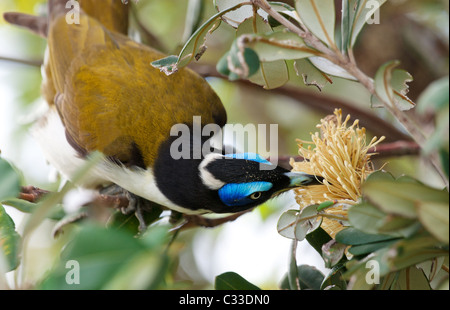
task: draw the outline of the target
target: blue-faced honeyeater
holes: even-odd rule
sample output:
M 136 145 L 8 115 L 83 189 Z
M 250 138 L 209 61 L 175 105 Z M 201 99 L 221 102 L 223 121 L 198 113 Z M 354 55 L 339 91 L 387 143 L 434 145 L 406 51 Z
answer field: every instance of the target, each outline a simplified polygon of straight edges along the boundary
M 14 13 L 5 13 L 5 19 L 14 24 L 25 27 L 47 38 L 48 45 L 42 71 L 43 75 L 42 94 L 48 104 L 48 111 L 35 125 L 33 131 L 48 160 L 62 174 L 68 178 L 81 166 L 90 152 L 99 151 L 105 155 L 104 160 L 90 171 L 88 180 L 81 186 L 92 187 L 108 186 L 114 184 L 135 195 L 183 213 L 194 214 L 209 212 L 222 213 L 240 212 L 261 204 L 280 192 L 293 187 L 314 184 L 319 180 L 314 176 L 302 173 L 292 173 L 281 167 L 268 167 L 274 169 L 260 169 L 272 164 L 261 157 L 247 154 L 231 154 L 212 152 L 208 154 L 202 154 L 201 158 L 176 159 L 171 156 L 170 147 L 175 138 L 169 134 L 173 125 L 180 124 L 192 126 L 194 116 L 201 116 L 201 126 L 212 123 L 223 127 L 227 120 L 226 112 L 219 98 L 206 81 L 192 70 L 183 68 L 168 77 L 149 64 L 166 56 L 154 49 L 134 41 L 127 36 L 128 6 L 120 0 L 81 0 L 77 1 L 49 0 L 47 17 L 40 17 Z M 73 8 L 66 5 L 72 2 L 82 5 L 78 18 L 69 22 L 67 18 Z

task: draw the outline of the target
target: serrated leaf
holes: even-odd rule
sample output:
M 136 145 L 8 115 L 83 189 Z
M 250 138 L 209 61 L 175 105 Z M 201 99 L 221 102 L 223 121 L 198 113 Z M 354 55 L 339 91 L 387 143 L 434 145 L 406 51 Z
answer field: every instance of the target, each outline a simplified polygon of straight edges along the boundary
M 20 177 L 11 165 L 7 161 L 0 157 L 0 202 L 8 198 L 12 198 L 17 197 L 20 191 Z
M 243 46 L 238 46 L 236 40 L 230 50 L 224 57 L 226 57 L 227 65 L 230 74 L 228 75 L 230 80 L 235 80 L 235 77 L 241 78 L 245 79 L 250 77 L 257 73 L 260 68 L 260 62 L 257 54 L 250 48 Z M 224 72 L 226 70 L 221 70 Z
M 259 68 L 257 72 L 249 77 L 249 81 L 262 86 L 266 89 L 271 89 L 279 87 L 285 84 L 289 79 L 289 75 L 286 63 L 283 59 L 278 58 L 278 60 L 272 61 L 262 61 L 261 56 L 263 57 L 267 56 L 267 53 L 262 53 L 263 49 L 250 42 L 240 40 L 239 38 L 250 38 L 254 37 L 255 39 L 262 38 L 259 34 L 265 34 L 269 35 L 272 31 L 271 27 L 258 15 L 246 20 L 242 23 L 239 26 L 236 33 L 237 37 L 235 44 L 239 43 L 239 44 L 259 49 L 258 59 L 261 60 Z M 230 80 L 232 78 L 233 71 L 229 76 Z M 228 64 L 228 68 L 231 72 L 230 68 Z
M 332 78 L 318 69 L 311 63 L 309 59 L 299 59 L 294 61 L 294 68 L 297 75 L 302 77 L 305 85 L 310 86 L 315 86 L 321 91 L 324 86 L 328 83 L 333 83 Z
M 12 219 L 6 212 L 3 206 L 0 203 L 0 256 L 4 256 L 6 259 L 7 266 L 5 266 L 6 270 L 1 271 L 10 271 L 16 269 L 20 263 L 19 256 L 20 235 L 15 231 L 15 225 Z M 1 260 L 4 257 L 0 257 Z
M 179 57 L 174 55 L 171 55 L 166 57 L 152 62 L 151 65 L 156 68 L 163 72 L 167 75 L 174 73 L 178 70 L 178 61 Z
M 409 110 L 415 106 L 415 103 L 410 100 L 406 95 L 409 89 L 407 83 L 412 82 L 412 77 L 408 72 L 398 69 L 394 69 L 399 65 L 399 61 L 391 61 L 381 66 L 376 73 L 374 82 L 375 86 L 375 90 L 379 98 L 375 96 L 372 96 L 371 101 L 372 107 L 382 107 L 384 106 L 383 102 L 393 107 L 395 107 L 403 111 Z
M 301 19 L 308 29 L 327 45 L 331 47 L 335 45 L 335 9 L 334 0 L 296 0 L 296 9 Z
M 215 278 L 215 282 L 214 286 L 216 290 L 260 290 L 260 288 L 253 284 L 248 281 L 238 274 L 234 272 L 227 272 L 221 274 Z

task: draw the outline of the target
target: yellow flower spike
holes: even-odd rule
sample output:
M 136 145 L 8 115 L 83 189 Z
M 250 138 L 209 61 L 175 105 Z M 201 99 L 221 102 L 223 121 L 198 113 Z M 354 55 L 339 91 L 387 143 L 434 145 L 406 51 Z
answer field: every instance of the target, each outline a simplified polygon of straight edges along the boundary
M 346 127 L 351 118 L 348 114 L 343 122 L 341 109 L 336 109 L 333 115 L 325 117 L 316 127 L 321 131 L 311 134 L 311 142 L 301 140 L 297 140 L 299 148 L 299 154 L 304 157 L 304 161 L 300 162 L 291 161 L 292 171 L 301 171 L 323 177 L 323 184 L 295 189 L 296 200 L 301 209 L 312 204 L 317 204 L 330 200 L 335 202 L 333 206 L 323 210 L 326 214 L 323 218 L 322 227 L 333 239 L 337 233 L 344 228 L 343 223 L 347 217 L 348 207 L 357 203 L 361 195 L 361 185 L 369 174 L 374 171 L 370 158 L 373 153 L 368 153 L 369 149 L 384 140 L 384 136 L 380 138 L 375 137 L 367 144 L 365 128 L 359 128 L 359 120 L 355 120 L 350 127 Z

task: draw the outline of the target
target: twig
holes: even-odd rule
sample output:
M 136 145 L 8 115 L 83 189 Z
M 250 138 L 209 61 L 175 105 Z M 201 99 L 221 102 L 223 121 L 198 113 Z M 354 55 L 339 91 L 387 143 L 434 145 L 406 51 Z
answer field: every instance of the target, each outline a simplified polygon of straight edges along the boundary
M 225 223 L 233 221 L 251 210 L 248 210 L 220 218 L 207 218 L 200 215 L 190 215 L 184 214 L 182 215 L 185 220 L 176 230 L 182 230 L 197 227 L 202 227 L 211 228 L 219 226 Z M 100 207 L 118 209 L 125 208 L 128 206 L 129 202 L 125 195 L 111 195 L 99 194 L 90 202 L 85 205 L 94 205 Z M 49 191 L 38 188 L 34 186 L 26 186 L 21 189 L 18 198 L 34 203 L 38 202 L 45 195 L 50 193 Z
M 219 226 L 225 223 L 230 222 L 235 220 L 244 214 L 252 210 L 252 209 L 233 214 L 225 217 L 217 218 L 211 219 L 213 218 L 207 218 L 203 216 L 197 215 L 191 215 L 183 214 L 183 218 L 187 221 L 179 227 L 180 230 L 189 229 L 189 228 L 198 227 L 211 228 Z
M 12 62 L 20 64 L 32 66 L 36 67 L 40 67 L 43 63 L 43 61 L 41 60 L 30 60 L 13 58 L 4 56 L 0 56 L 0 61 Z
M 414 142 L 408 141 L 395 141 L 397 142 L 380 144 L 376 146 L 369 149 L 368 153 L 372 153 L 376 159 L 388 157 L 407 156 L 416 156 L 420 154 L 421 149 L 419 145 Z M 291 156 L 285 155 L 274 158 L 268 158 L 272 162 L 277 162 L 278 165 L 283 167 L 287 169 L 291 169 L 290 163 L 290 159 L 293 158 L 297 162 L 303 161 L 304 159 L 302 156 L 296 155 Z

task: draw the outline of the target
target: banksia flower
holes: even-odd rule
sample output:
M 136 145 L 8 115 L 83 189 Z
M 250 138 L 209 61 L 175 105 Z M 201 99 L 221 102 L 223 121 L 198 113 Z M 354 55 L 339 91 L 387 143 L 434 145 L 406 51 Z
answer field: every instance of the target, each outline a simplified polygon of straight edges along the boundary
M 350 114 L 342 121 L 342 113 L 341 109 L 336 109 L 334 114 L 323 119 L 319 125 L 320 131 L 312 134 L 312 142 L 299 140 L 299 154 L 304 157 L 304 161 L 298 162 L 291 161 L 292 171 L 299 171 L 324 177 L 323 184 L 295 189 L 296 200 L 301 209 L 312 204 L 319 204 L 326 201 L 334 201 L 333 207 L 325 209 L 327 216 L 323 218 L 322 227 L 333 239 L 337 233 L 344 228 L 343 223 L 347 217 L 347 209 L 358 202 L 361 196 L 361 185 L 369 174 L 374 171 L 370 158 L 373 153 L 368 153 L 370 149 L 382 141 L 384 137 L 379 139 L 375 137 L 367 144 L 365 128 L 359 128 L 359 121 L 355 120 L 351 126 L 347 127 L 350 119 Z

